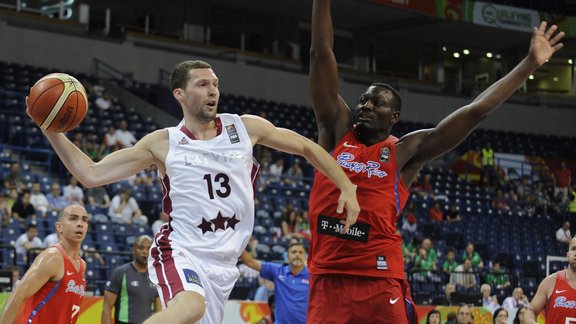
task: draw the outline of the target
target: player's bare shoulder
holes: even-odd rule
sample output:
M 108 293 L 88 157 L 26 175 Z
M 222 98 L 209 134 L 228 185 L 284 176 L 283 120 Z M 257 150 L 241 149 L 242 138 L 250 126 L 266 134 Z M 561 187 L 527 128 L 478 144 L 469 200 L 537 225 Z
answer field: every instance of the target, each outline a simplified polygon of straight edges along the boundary
M 159 129 L 144 136 L 134 147 L 140 147 L 144 149 L 148 150 L 154 155 L 155 159 L 163 163 L 165 162 L 169 147 L 168 143 L 169 139 L 168 130 L 166 129 Z
M 546 297 L 549 298 L 552 294 L 552 292 L 555 286 L 558 275 L 558 272 L 557 272 L 547 276 L 540 284 L 538 290 L 543 289 L 546 294 Z
M 64 257 L 60 251 L 57 247 L 49 247 L 43 251 L 37 256 L 32 265 L 31 269 L 42 272 L 51 276 L 53 281 L 54 280 L 56 281 L 61 279 L 64 275 Z

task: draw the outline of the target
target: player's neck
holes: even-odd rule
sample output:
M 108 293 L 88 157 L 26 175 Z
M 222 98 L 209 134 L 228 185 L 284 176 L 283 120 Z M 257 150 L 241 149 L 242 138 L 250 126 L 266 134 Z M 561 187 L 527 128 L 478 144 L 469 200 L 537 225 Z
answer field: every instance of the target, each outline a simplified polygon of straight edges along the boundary
M 81 246 L 79 243 L 75 243 L 64 240 L 62 240 L 59 242 L 63 249 L 64 249 L 71 260 L 75 260 L 79 257 Z
M 386 140 L 389 136 L 390 134 L 389 132 L 383 133 L 370 132 L 370 131 L 360 129 L 356 128 L 355 133 L 359 141 L 366 146 L 370 146 L 382 141 Z
M 571 283 L 574 285 L 576 285 L 576 271 L 573 270 L 571 266 L 568 266 L 567 270 L 566 268 L 566 278 L 567 282 Z
M 207 121 L 200 121 L 193 118 L 188 118 L 191 120 L 186 120 L 185 127 L 196 139 L 203 140 L 208 140 L 214 138 L 217 134 L 217 125 L 215 120 Z

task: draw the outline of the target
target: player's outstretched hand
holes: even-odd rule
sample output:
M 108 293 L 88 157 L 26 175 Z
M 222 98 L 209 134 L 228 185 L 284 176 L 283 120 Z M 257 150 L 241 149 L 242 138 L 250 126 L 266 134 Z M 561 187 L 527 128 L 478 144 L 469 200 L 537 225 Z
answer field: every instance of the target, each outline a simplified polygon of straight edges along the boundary
M 355 224 L 358 217 L 360 211 L 360 207 L 357 200 L 356 192 L 356 188 L 355 184 L 352 188 L 352 190 L 342 191 L 338 201 L 337 213 L 342 213 L 346 208 L 346 220 L 341 220 L 340 222 L 345 225 L 342 229 L 340 233 L 343 234 L 349 230 L 351 226 Z
M 546 22 L 542 22 L 538 28 L 534 27 L 529 53 L 529 57 L 539 66 L 543 65 L 548 60 L 552 57 L 554 53 L 562 48 L 563 44 L 558 42 L 565 36 L 565 32 L 560 32 L 556 33 L 558 28 L 555 24 L 548 28 Z

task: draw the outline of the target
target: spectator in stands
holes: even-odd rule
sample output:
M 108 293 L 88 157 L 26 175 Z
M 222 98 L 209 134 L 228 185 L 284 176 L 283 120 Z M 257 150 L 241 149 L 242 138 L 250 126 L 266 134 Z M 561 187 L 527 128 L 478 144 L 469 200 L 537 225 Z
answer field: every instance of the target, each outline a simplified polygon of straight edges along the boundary
M 513 290 L 512 296 L 507 297 L 503 302 L 502 307 L 509 309 L 516 308 L 520 306 L 529 307 L 529 303 L 528 299 L 526 295 L 524 295 L 522 287 L 518 287 Z
M 496 191 L 492 201 L 491 206 L 499 211 L 501 211 L 505 212 L 509 210 L 510 210 L 510 208 L 507 203 L 506 199 L 503 194 L 502 190 L 499 187 Z
M 425 238 L 422 242 L 422 246 L 427 252 L 428 257 L 432 262 L 437 263 L 438 259 L 437 253 L 435 248 L 433 247 L 433 243 L 431 239 L 427 238 Z
M 63 188 L 63 194 L 67 200 L 70 205 L 76 204 L 84 207 L 84 191 L 78 184 L 78 180 L 72 175 L 69 179 L 69 184 Z
M 446 214 L 446 221 L 450 223 L 459 222 L 460 222 L 462 218 L 461 217 L 457 207 L 456 203 L 451 203 L 450 207 Z
M 96 136 L 91 132 L 90 132 L 85 136 L 85 140 L 83 142 L 81 147 L 80 147 L 82 151 L 92 159 L 96 161 L 100 160 L 102 158 L 100 155 L 99 149 L 99 145 L 97 143 Z
M 270 165 L 268 171 L 269 171 L 270 179 L 271 182 L 276 182 L 276 183 L 280 181 L 283 173 L 284 163 L 284 161 L 282 157 L 278 157 L 274 163 Z
M 129 182 L 133 185 L 142 185 L 148 187 L 153 185 L 155 180 L 157 179 L 156 174 L 157 176 L 157 170 L 155 165 L 152 165 L 147 168 L 136 174 Z
M 409 207 L 402 212 L 403 217 L 402 218 L 402 229 L 401 227 L 402 232 L 406 233 L 412 236 L 417 233 L 417 219 L 414 213 L 409 210 Z
M 60 190 L 60 186 L 57 182 L 53 182 L 51 185 L 50 192 L 46 196 L 48 200 L 49 204 L 49 210 L 51 211 L 55 211 L 59 212 L 63 209 L 68 206 L 67 199 L 63 194 L 62 196 Z
M 444 294 L 443 296 L 439 298 L 435 298 L 433 304 L 438 305 L 448 306 L 452 306 L 453 304 L 452 299 L 451 301 L 452 294 L 456 292 L 456 286 L 453 284 L 449 283 L 445 285 L 444 290 Z
M 103 186 L 96 187 L 90 188 L 86 191 L 87 201 L 87 209 L 90 213 L 101 214 L 106 214 L 111 202 L 110 198 L 106 190 Z
M 462 289 L 466 291 L 473 291 L 477 289 L 477 285 L 476 276 L 473 270 L 472 263 L 470 259 L 465 259 L 462 264 L 459 265 L 452 274 L 450 278 L 450 283 L 455 285 L 457 288 Z
M 274 294 L 274 292 L 275 286 L 273 281 L 259 277 L 258 279 L 259 285 L 259 286 L 256 291 L 254 297 L 254 301 L 267 301 L 270 296 Z
M 417 194 L 421 197 L 425 199 L 429 197 L 434 197 L 434 192 L 431 181 L 431 176 L 430 174 L 426 174 L 421 177 L 421 182 L 417 182 L 412 185 L 412 192 Z
M 27 189 L 22 191 L 22 193 L 11 208 L 11 218 L 19 221 L 22 226 L 25 223 L 27 218 L 29 218 L 33 221 L 37 220 L 36 219 L 36 211 L 34 207 L 30 201 L 30 193 Z
M 46 196 L 41 190 L 41 186 L 39 182 L 33 182 L 31 189 L 30 198 L 30 202 L 34 207 L 36 211 L 39 211 L 42 217 L 45 217 L 49 209 L 50 205 Z
M 54 244 L 58 243 L 59 241 L 58 233 L 57 232 L 53 232 L 45 237 L 43 241 L 43 246 L 44 248 L 48 248 L 52 246 Z
M 490 271 L 486 276 L 486 283 L 492 287 L 496 289 L 502 289 L 506 288 L 510 286 L 510 282 L 507 276 L 501 268 L 500 261 L 494 260 L 492 263 L 492 267 Z
M 303 177 L 303 171 L 301 167 L 301 164 L 300 159 L 295 158 L 293 163 L 291 167 L 287 170 L 286 175 L 288 178 L 286 179 L 288 183 L 294 183 L 292 184 L 302 185 Z
M 457 320 L 457 324 L 468 324 L 473 323 L 472 311 L 470 307 L 470 306 L 464 304 L 464 305 L 459 306 L 458 310 L 457 311 L 457 317 L 456 315 Z
M 493 324 L 508 324 L 508 319 L 509 315 L 507 310 L 501 307 L 494 311 L 493 318 Z
M 163 211 L 161 211 L 160 210 L 158 219 L 151 225 L 151 228 L 152 232 L 154 235 L 159 232 L 161 226 L 169 221 L 169 216 Z
M 439 202 L 435 201 L 431 207 L 428 212 L 428 215 L 429 219 L 434 221 L 438 223 L 442 223 L 444 216 Z
M 127 188 L 122 188 L 119 193 L 112 198 L 109 209 L 108 214 L 112 221 L 118 223 L 123 223 L 130 224 L 134 223 L 143 224 L 147 224 L 148 218 L 144 215 L 142 213 L 137 202 L 131 195 L 131 190 Z
M 112 106 L 114 101 L 112 96 L 109 92 L 105 91 L 104 91 L 101 97 L 99 95 L 95 101 L 95 106 L 100 109 L 103 110 L 109 110 Z
M 401 245 L 405 266 L 410 265 L 411 265 L 415 258 L 416 254 L 414 246 L 412 242 L 406 243 L 405 238 L 404 240 L 405 234 L 404 236 L 398 228 L 396 232 L 402 239 L 402 243 Z
M 518 308 L 516 315 L 513 321 L 513 324 L 524 324 L 528 323 L 525 321 L 525 314 L 529 306 L 520 305 Z M 571 322 L 566 322 L 569 323 Z
M 462 260 L 463 261 L 467 259 L 471 261 L 473 267 L 483 268 L 484 264 L 482 259 L 478 252 L 474 252 L 474 245 L 472 242 L 468 242 L 465 251 L 463 255 Z
M 305 261 L 306 259 L 306 251 L 304 247 L 301 243 L 293 243 L 288 248 L 288 253 L 289 265 L 285 265 L 267 262 L 263 262 L 255 259 L 246 251 L 242 253 L 241 260 L 248 266 L 259 271 L 262 277 L 270 280 L 274 280 L 275 286 L 275 312 L 276 319 L 275 323 L 305 323 L 308 305 L 309 285 L 309 276 Z
M 15 162 L 10 165 L 10 170 L 8 174 L 4 178 L 4 188 L 10 190 L 15 188 L 19 192 L 26 188 L 26 184 L 21 172 L 20 163 Z
M 441 314 L 438 310 L 434 309 L 433 309 L 429 311 L 427 315 L 426 324 L 441 324 Z
M 500 307 L 496 294 L 491 296 L 491 288 L 489 284 L 482 284 L 480 290 L 482 294 L 482 306 L 491 312 Z
M 285 236 L 289 236 L 295 234 L 295 230 L 297 219 L 297 215 L 298 213 L 294 207 L 290 204 L 288 204 L 284 210 L 282 212 L 282 218 L 281 223 L 282 235 Z
M 128 126 L 126 121 L 124 120 L 123 120 L 119 122 L 119 127 L 115 132 L 117 142 L 120 148 L 128 148 L 133 146 L 137 141 L 135 137 L 132 132 L 127 129 Z
M 27 262 L 27 251 L 34 249 L 39 249 L 43 248 L 42 240 L 38 236 L 38 230 L 36 224 L 28 224 L 26 232 L 21 234 L 17 239 L 15 243 L 15 247 L 16 253 L 20 254 L 25 262 Z
M 413 278 L 418 281 L 424 282 L 429 281 L 439 281 L 438 277 L 432 271 L 438 270 L 436 264 L 429 255 L 427 250 L 423 247 L 420 247 L 414 261 L 414 266 L 413 270 L 418 270 L 413 274 Z
M 568 195 L 568 189 L 570 188 L 572 180 L 571 177 L 571 171 L 566 165 L 565 161 L 561 161 L 559 169 L 555 170 L 554 175 L 554 194 L 555 196 L 558 192 L 562 192 L 565 199 Z
M 104 135 L 104 137 L 101 144 L 99 148 L 99 157 L 102 158 L 107 155 L 119 149 L 119 146 L 116 133 L 116 130 L 114 126 L 110 125 L 107 130 L 107 131 Z
M 520 183 L 516 188 L 516 192 L 520 201 L 524 201 L 526 196 L 528 192 L 529 193 L 531 189 L 530 186 L 530 180 L 529 176 L 524 175 L 521 179 Z
M 142 323 L 155 312 L 159 312 L 162 308 L 158 293 L 148 276 L 148 259 L 150 248 L 152 244 L 152 238 L 148 236 L 144 235 L 137 238 L 132 247 L 132 252 L 133 260 L 115 269 L 106 285 L 104 296 L 104 301 L 101 318 L 101 324 L 110 324 L 112 317 L 112 310 L 114 306 L 114 317 L 115 323 Z
M 562 227 L 557 230 L 555 235 L 556 237 L 556 241 L 562 243 L 569 245 L 572 238 L 571 232 L 570 229 L 570 222 L 566 221 L 565 221 L 562 226 Z
M 446 254 L 446 258 L 443 263 L 442 268 L 443 271 L 447 280 L 451 277 L 450 276 L 455 270 L 458 266 L 458 264 L 456 260 L 455 259 L 455 252 L 452 250 L 448 250 Z
M 310 228 L 308 220 L 308 212 L 307 210 L 303 210 L 302 212 L 297 214 L 296 218 L 296 222 L 294 230 L 294 231 L 298 238 L 304 239 L 310 242 L 311 236 Z

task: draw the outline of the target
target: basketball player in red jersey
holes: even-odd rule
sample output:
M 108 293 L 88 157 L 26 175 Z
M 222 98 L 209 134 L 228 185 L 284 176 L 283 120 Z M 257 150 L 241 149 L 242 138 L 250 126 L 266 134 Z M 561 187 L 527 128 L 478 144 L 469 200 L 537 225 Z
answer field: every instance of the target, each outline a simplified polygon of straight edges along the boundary
M 309 307 L 307 321 L 311 323 L 414 323 L 416 318 L 405 278 L 400 236 L 395 233 L 397 220 L 409 196 L 408 188 L 426 162 L 439 156 L 454 148 L 470 134 L 482 120 L 499 106 L 538 68 L 563 46 L 559 41 L 565 33 L 555 34 L 557 26 L 547 27 L 546 22 L 534 29 L 529 54 L 510 73 L 487 89 L 471 103 L 455 111 L 439 123 L 435 128 L 419 130 L 408 134 L 399 139 L 390 135 L 392 127 L 400 119 L 401 99 L 396 90 L 386 84 L 374 83 L 360 96 L 358 104 L 350 109 L 339 95 L 339 74 L 333 50 L 333 30 L 330 10 L 331 0 L 314 0 L 312 16 L 312 41 L 310 55 L 310 94 L 317 122 L 320 145 L 331 153 L 357 188 L 357 194 L 361 212 L 356 223 L 344 234 L 340 234 L 342 217 L 332 212 L 336 203 L 337 191 L 323 176 L 317 173 L 310 197 L 310 221 L 313 238 L 309 253 L 310 289 Z
M 576 237 L 571 239 L 567 255 L 569 265 L 567 269 L 559 271 L 546 277 L 540 284 L 536 293 L 525 316 L 526 322 L 530 324 L 537 324 L 536 317 L 544 308 L 546 312 L 546 323 L 558 323 L 567 324 L 576 323 Z
M 82 242 L 86 236 L 88 225 L 88 212 L 80 205 L 71 205 L 62 210 L 56 224 L 56 229 L 60 238 L 60 242 L 47 249 L 38 255 L 31 266 L 8 299 L 3 313 L 0 317 L 0 323 L 15 323 L 20 324 L 29 323 L 49 324 L 76 323 L 79 315 L 80 308 L 85 292 L 86 283 L 85 272 L 86 265 L 79 255 Z M 23 304 L 25 309 L 20 312 Z

